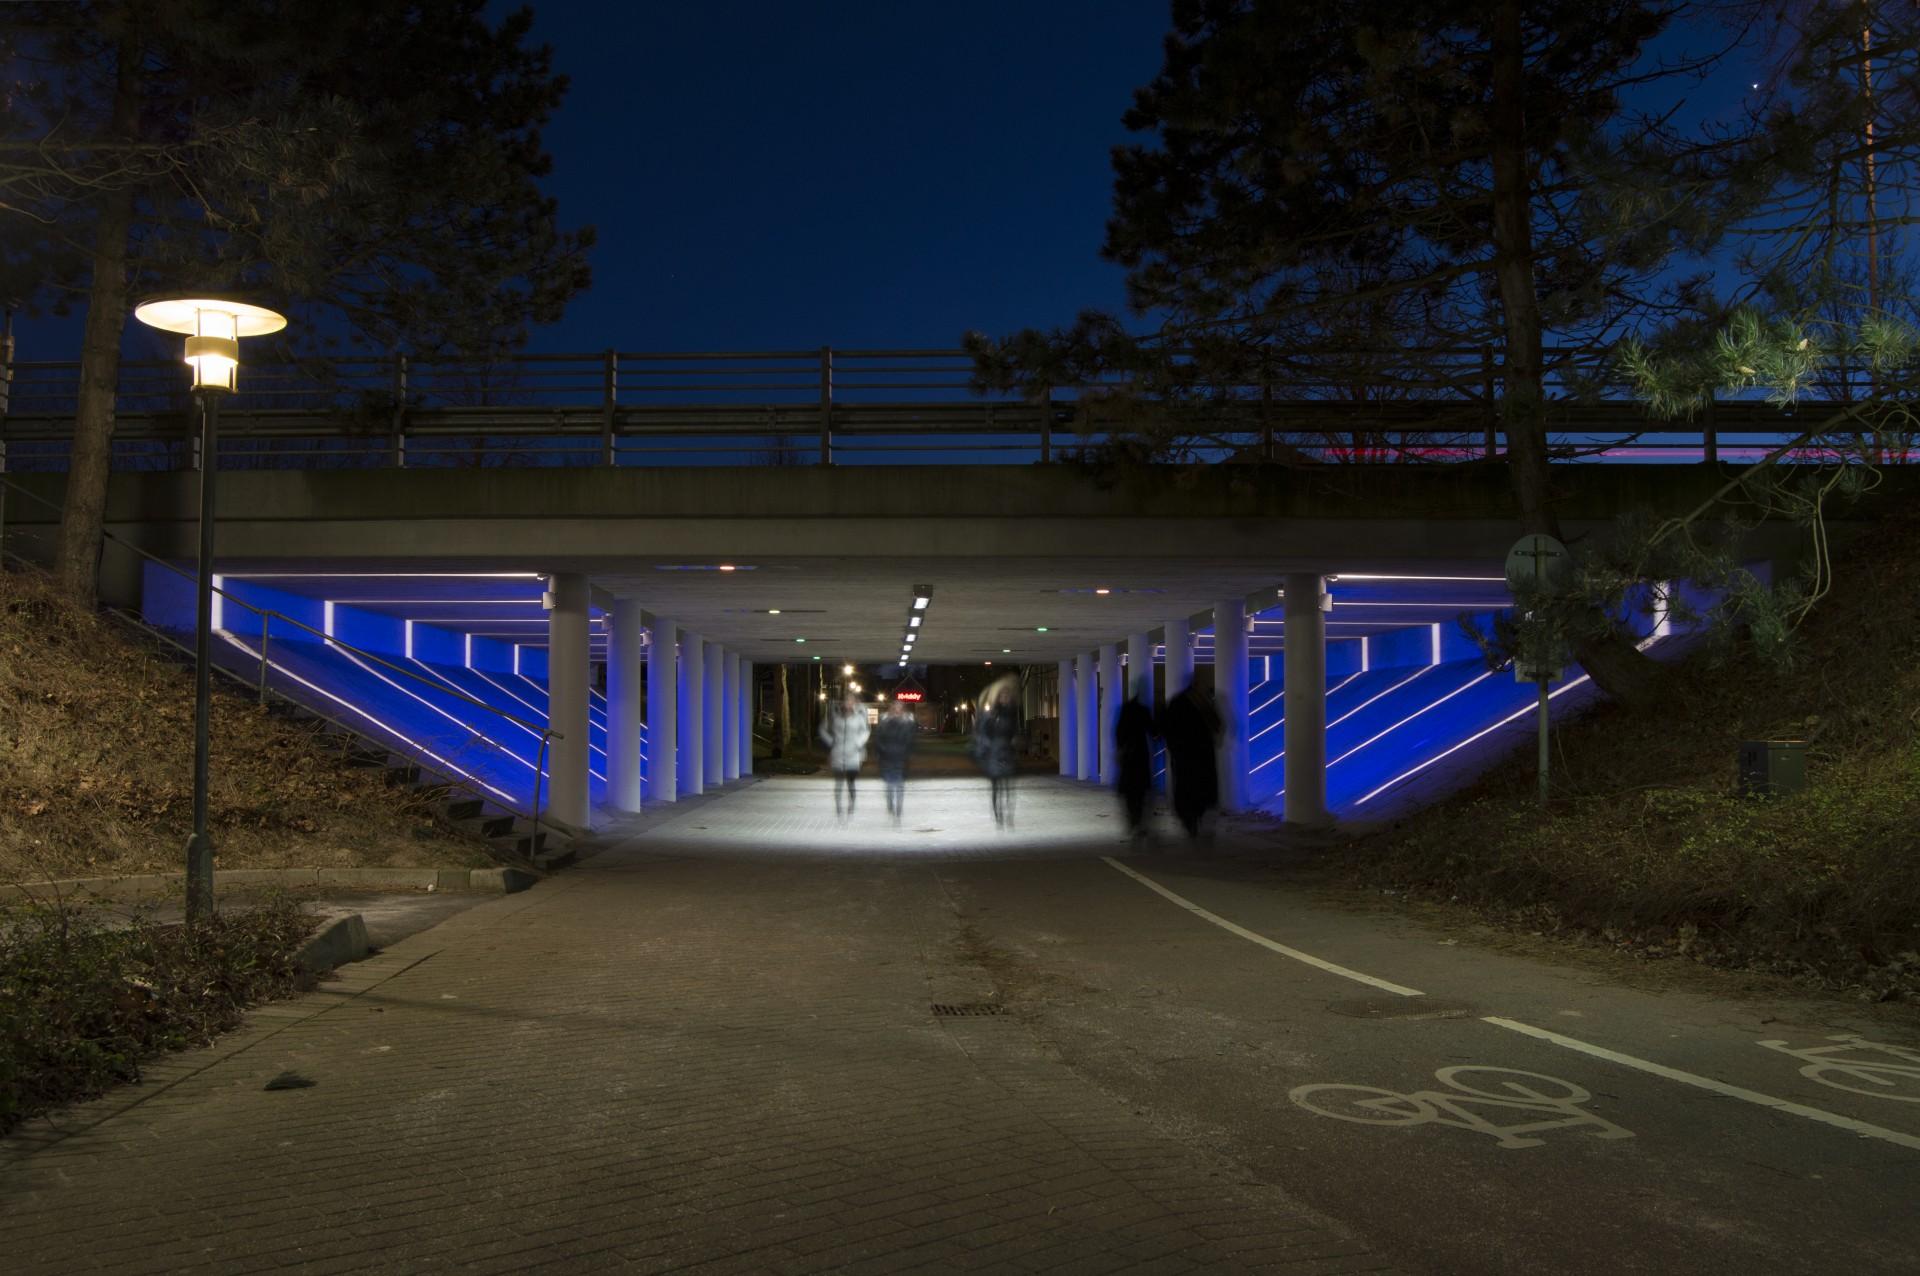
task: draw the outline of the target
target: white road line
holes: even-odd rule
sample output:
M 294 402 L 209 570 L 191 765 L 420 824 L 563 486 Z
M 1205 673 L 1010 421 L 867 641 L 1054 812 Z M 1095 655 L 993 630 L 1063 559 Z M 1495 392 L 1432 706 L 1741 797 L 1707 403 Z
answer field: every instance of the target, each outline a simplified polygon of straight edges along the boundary
M 1802 1104 L 1776 1098 L 1754 1091 L 1624 1054 L 1513 1020 L 1496 1017 L 1484 1017 L 1483 1022 L 1544 1041 L 1561 1047 L 1677 1082 L 1825 1124 L 1911 1149 L 1920 1149 L 1920 1136 L 1903 1133 Z
M 1163 897 L 1197 916 L 1237 936 L 1284 956 L 1336 975 L 1401 996 L 1424 996 L 1421 991 L 1386 981 L 1330 962 L 1274 941 L 1238 925 L 1183 897 L 1110 857 L 1103 857 L 1103 861 L 1115 869 L 1139 882 Z

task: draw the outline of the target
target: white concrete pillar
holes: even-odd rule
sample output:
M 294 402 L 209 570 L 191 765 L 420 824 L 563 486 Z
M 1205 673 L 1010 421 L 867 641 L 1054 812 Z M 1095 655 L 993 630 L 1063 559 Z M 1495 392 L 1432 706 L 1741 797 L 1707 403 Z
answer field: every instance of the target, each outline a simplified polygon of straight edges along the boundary
M 1098 734 L 1099 778 L 1103 785 L 1112 786 L 1118 783 L 1118 760 L 1114 737 L 1115 726 L 1123 699 L 1118 645 L 1109 643 L 1099 648 L 1099 703 Z
M 1190 622 L 1184 618 L 1166 621 L 1164 629 L 1165 661 L 1164 684 L 1165 697 L 1169 700 L 1185 689 L 1193 680 L 1194 665 Z
M 721 664 L 722 684 L 721 707 L 722 726 L 721 777 L 726 782 L 739 777 L 739 718 L 738 705 L 740 693 L 738 660 L 732 651 L 724 651 Z
M 677 625 L 672 620 L 656 618 L 652 627 L 647 662 L 648 771 L 647 797 L 658 802 L 674 802 L 677 798 L 677 709 L 678 695 Z
M 703 778 L 706 787 L 717 787 L 724 783 L 725 717 L 723 702 L 724 686 L 725 651 L 718 643 L 708 642 L 705 648 L 705 677 L 703 681 L 705 724 L 703 732 L 704 756 Z
M 1127 641 L 1127 666 L 1122 701 L 1133 696 L 1137 687 L 1144 686 L 1143 701 L 1150 712 L 1154 705 L 1154 645 L 1146 632 L 1130 634 Z
M 1070 779 L 1077 775 L 1078 735 L 1073 664 L 1072 660 L 1063 660 L 1058 663 L 1058 708 L 1057 731 L 1059 774 Z
M 581 830 L 591 827 L 589 796 L 589 722 L 588 711 L 590 662 L 588 578 L 578 573 L 556 573 L 548 579 L 553 605 L 549 615 L 548 657 L 549 725 L 556 735 L 550 746 L 544 804 L 548 817 Z
M 1076 778 L 1083 780 L 1097 779 L 1099 774 L 1098 717 L 1098 701 L 1095 673 L 1097 656 L 1093 653 L 1081 653 L 1076 659 L 1076 712 L 1078 743 L 1076 765 Z
M 617 810 L 634 813 L 642 809 L 641 729 L 643 669 L 642 614 L 638 599 L 616 598 L 610 615 L 607 666 L 607 747 L 608 805 Z
M 705 786 L 705 726 L 704 693 L 705 671 L 704 641 L 698 633 L 683 632 L 681 638 L 680 667 L 680 789 L 683 795 L 696 796 L 703 794 Z
M 1320 825 L 1330 821 L 1326 806 L 1326 688 L 1325 617 L 1319 606 L 1324 584 L 1320 575 L 1292 572 L 1284 577 L 1284 786 L 1284 818 L 1289 824 Z
M 737 736 L 736 775 L 751 776 L 753 772 L 752 735 L 756 717 L 754 665 L 743 656 L 736 656 L 736 684 L 738 691 L 736 702 Z
M 1222 715 L 1223 735 L 1220 760 L 1221 808 L 1232 813 L 1246 808 L 1249 692 L 1245 601 L 1237 599 L 1218 603 L 1214 610 L 1214 667 L 1215 691 Z

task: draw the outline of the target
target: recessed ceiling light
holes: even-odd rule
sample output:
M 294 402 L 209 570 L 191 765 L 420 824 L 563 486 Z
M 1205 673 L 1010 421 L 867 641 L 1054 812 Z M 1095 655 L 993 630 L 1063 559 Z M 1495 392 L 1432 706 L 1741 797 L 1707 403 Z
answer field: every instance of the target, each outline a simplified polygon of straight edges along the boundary
M 822 656 L 816 655 L 812 657 L 812 660 L 817 662 L 822 660 Z
M 1035 632 L 1042 633 L 1049 632 L 1049 627 L 1045 626 L 1040 626 L 1035 628 Z
M 922 619 L 921 615 L 916 614 L 909 617 L 909 624 L 910 628 L 916 628 L 920 626 Z
M 781 615 L 781 610 L 776 608 L 767 609 L 766 615 Z
M 990 660 L 987 660 L 982 663 L 987 666 L 990 666 L 994 663 Z
M 717 565 L 717 570 L 723 572 L 732 572 L 736 570 L 736 566 L 729 564 Z
M 1001 648 L 1002 654 L 1011 654 L 1011 649 L 1007 648 Z
M 796 643 L 804 644 L 808 640 L 804 637 L 797 637 L 792 640 Z
M 1107 595 L 1111 593 L 1111 590 L 1107 588 L 1095 588 L 1093 592 L 1097 595 Z

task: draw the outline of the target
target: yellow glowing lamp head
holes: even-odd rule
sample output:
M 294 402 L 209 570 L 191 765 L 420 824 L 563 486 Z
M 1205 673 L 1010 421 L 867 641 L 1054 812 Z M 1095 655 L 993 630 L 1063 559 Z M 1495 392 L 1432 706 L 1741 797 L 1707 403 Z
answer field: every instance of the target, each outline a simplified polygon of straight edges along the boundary
M 184 359 L 193 369 L 193 389 L 233 391 L 237 386 L 238 339 L 270 334 L 286 327 L 286 317 L 270 309 L 244 302 L 207 297 L 183 295 L 152 298 L 135 308 L 135 318 L 152 328 L 186 335 Z

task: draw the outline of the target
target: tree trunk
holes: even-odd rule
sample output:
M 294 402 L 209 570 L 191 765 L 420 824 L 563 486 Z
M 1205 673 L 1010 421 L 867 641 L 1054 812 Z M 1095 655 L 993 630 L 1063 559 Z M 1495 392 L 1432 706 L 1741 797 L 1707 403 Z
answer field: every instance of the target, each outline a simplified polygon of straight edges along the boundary
M 135 196 L 130 185 L 116 185 L 103 196 L 96 225 L 87 313 L 84 327 L 75 421 L 55 566 L 56 577 L 62 590 L 77 602 L 90 607 L 95 601 L 110 465 L 120 347 L 127 302 L 127 250 Z M 119 48 L 112 135 L 133 141 L 138 127 L 137 53 L 125 42 Z
M 792 731 L 791 702 L 787 664 L 777 664 L 775 677 L 777 722 L 775 726 L 776 756 L 784 757 L 791 743 Z
M 1490 114 L 1494 263 L 1504 328 L 1503 407 L 1508 465 L 1523 532 L 1562 537 L 1553 503 L 1545 414 L 1543 338 L 1531 239 L 1531 178 L 1526 138 L 1525 59 L 1520 0 L 1499 0 L 1493 22 Z M 1631 702 L 1647 700 L 1658 683 L 1659 668 L 1623 635 L 1610 632 L 1604 637 L 1576 640 L 1573 653 L 1597 685 L 1618 699 Z

